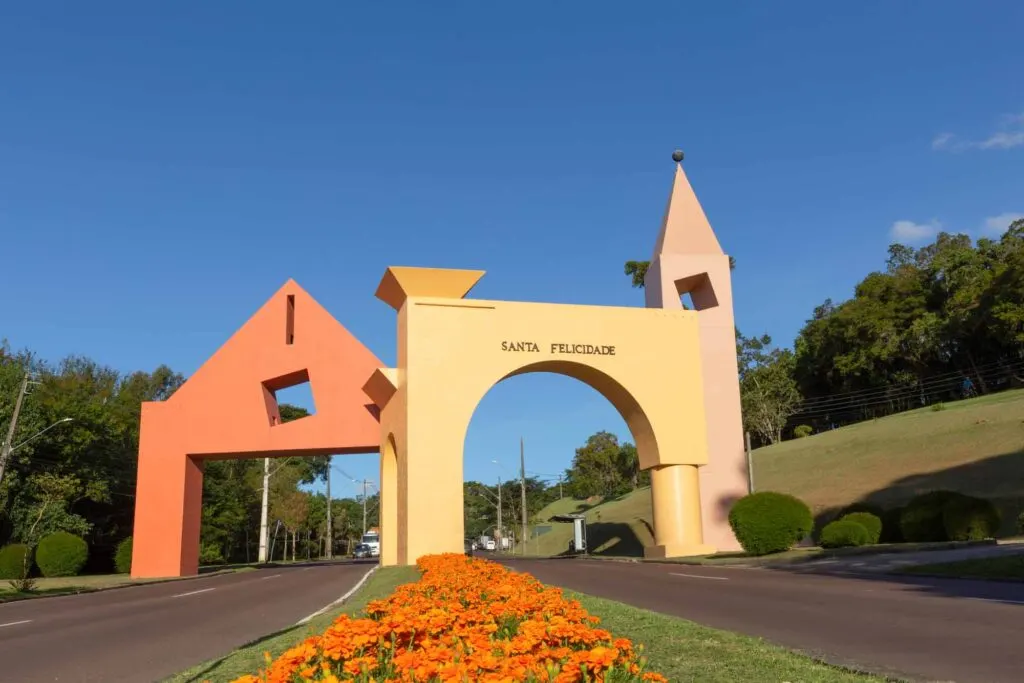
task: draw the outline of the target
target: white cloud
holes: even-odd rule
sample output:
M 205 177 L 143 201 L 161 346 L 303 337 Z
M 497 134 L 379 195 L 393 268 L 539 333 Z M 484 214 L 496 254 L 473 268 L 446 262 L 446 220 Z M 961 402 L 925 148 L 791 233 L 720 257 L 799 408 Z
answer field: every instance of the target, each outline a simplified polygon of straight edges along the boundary
M 896 220 L 891 227 L 890 232 L 891 238 L 899 242 L 907 244 L 917 243 L 929 240 L 937 235 L 940 230 L 941 226 L 937 221 L 922 224 L 909 220 Z
M 937 135 L 932 141 L 931 146 L 933 150 L 943 151 L 960 152 L 973 149 L 980 150 L 990 150 L 997 149 L 1004 150 L 1024 146 L 1024 113 L 1003 116 L 997 130 L 982 140 L 969 140 L 961 139 L 952 133 L 946 132 Z
M 1007 212 L 998 215 L 986 218 L 982 230 L 985 235 L 992 236 L 999 236 L 1003 234 L 1014 221 L 1024 219 L 1024 213 Z
M 940 134 L 934 138 L 931 145 L 933 150 L 944 150 L 949 149 L 952 143 L 954 143 L 955 137 L 952 133 L 945 132 Z

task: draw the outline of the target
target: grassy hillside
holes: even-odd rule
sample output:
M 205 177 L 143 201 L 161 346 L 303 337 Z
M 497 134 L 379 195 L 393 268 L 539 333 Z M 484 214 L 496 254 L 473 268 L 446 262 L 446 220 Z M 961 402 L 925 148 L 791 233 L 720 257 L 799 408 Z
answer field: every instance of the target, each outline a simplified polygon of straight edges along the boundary
M 886 507 L 901 504 L 917 493 L 948 488 L 994 500 L 1003 512 L 1005 533 L 1012 533 L 1017 514 L 1024 509 L 1024 391 L 1014 391 L 948 404 L 938 411 L 927 408 L 854 425 L 756 450 L 753 455 L 755 489 L 790 492 L 808 503 L 820 519 L 827 519 L 844 506 L 857 501 L 868 501 Z M 642 489 L 621 498 L 588 508 L 585 502 L 564 499 L 543 510 L 536 518 L 544 521 L 553 514 L 586 510 L 591 550 L 602 555 L 641 555 L 643 546 L 653 543 L 649 489 Z M 571 524 L 554 524 L 551 531 L 529 542 L 526 552 L 549 555 L 564 552 L 571 537 Z

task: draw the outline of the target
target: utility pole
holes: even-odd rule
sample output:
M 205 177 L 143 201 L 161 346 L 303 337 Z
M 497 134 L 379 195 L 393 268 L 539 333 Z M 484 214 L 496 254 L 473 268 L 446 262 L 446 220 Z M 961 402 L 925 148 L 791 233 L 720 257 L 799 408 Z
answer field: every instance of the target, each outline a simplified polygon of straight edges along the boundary
M 745 433 L 745 449 L 748 472 L 748 493 L 754 493 L 754 481 L 752 461 L 751 435 L 749 431 Z
M 525 546 L 528 536 L 527 532 L 528 522 L 527 504 L 525 480 L 525 469 L 524 440 L 521 436 L 520 448 L 521 480 L 521 486 L 522 530 L 521 541 L 524 545 L 523 550 L 525 556 Z
M 332 505 L 331 492 L 330 483 L 331 485 L 331 456 L 327 455 L 327 460 L 326 485 L 326 497 L 327 501 L 326 518 L 326 532 L 327 536 L 326 559 L 332 559 L 333 542 L 332 521 L 332 513 L 331 509 Z
M 0 482 L 2 482 L 4 472 L 8 459 L 13 448 L 13 441 L 20 412 L 29 382 L 29 375 L 27 372 L 23 378 L 17 398 L 6 438 L 0 450 Z
M 258 558 L 258 563 L 266 563 L 268 560 L 268 522 L 269 500 L 270 458 L 265 456 L 264 461 L 264 469 L 262 494 L 261 513 L 260 536 Z
M 501 487 L 501 479 L 499 474 L 498 479 L 497 517 L 497 529 L 496 538 L 497 536 L 496 550 L 500 552 L 502 550 L 501 545 L 503 537 L 504 537 L 502 523 Z
M 362 536 L 367 536 L 367 481 L 365 478 L 362 482 Z

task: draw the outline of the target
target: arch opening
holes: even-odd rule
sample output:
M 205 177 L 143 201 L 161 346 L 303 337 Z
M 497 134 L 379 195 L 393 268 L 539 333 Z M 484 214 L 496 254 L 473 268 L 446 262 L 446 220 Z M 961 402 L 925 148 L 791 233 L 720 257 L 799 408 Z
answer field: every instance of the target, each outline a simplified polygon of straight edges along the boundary
M 469 416 L 463 440 L 463 508 L 465 537 L 481 551 L 563 556 L 575 552 L 572 524 L 549 523 L 536 515 L 544 509 L 549 514 L 588 513 L 588 552 L 612 556 L 639 556 L 655 541 L 648 472 L 640 468 L 641 451 L 646 462 L 657 462 L 657 443 L 653 428 L 635 397 L 619 382 L 606 373 L 580 362 L 546 361 L 527 364 L 499 378 L 480 397 Z M 585 454 L 583 476 L 568 477 L 580 450 Z M 590 513 L 584 512 L 602 501 L 612 506 Z M 521 438 L 525 440 L 525 457 L 520 461 Z

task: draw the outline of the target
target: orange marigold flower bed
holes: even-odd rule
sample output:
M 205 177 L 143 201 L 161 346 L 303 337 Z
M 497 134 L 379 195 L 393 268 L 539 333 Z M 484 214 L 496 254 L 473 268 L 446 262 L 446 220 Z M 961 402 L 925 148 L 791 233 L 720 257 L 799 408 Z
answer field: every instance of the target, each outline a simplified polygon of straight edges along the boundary
M 401 586 L 388 598 L 369 603 L 364 618 L 339 617 L 323 634 L 310 637 L 273 660 L 267 653 L 268 668 L 257 675 L 242 676 L 233 683 L 280 683 L 358 681 L 366 682 L 491 681 L 514 682 L 519 681 L 556 682 L 599 681 L 614 683 L 633 681 L 667 681 L 662 675 L 647 671 L 639 646 L 597 627 L 600 619 L 589 614 L 577 601 L 566 599 L 560 589 L 545 586 L 531 576 L 510 571 L 498 563 L 457 554 L 424 556 L 417 563 L 422 575 L 418 582 Z

